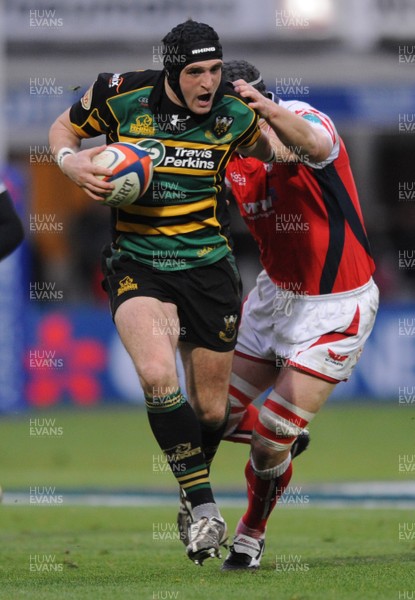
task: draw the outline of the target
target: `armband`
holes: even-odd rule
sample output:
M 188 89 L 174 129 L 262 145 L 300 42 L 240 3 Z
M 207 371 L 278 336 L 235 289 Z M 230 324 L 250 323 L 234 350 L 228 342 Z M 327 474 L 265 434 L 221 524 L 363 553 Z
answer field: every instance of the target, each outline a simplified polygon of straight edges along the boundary
M 62 169 L 63 162 L 65 157 L 68 155 L 75 155 L 76 153 L 74 150 L 68 147 L 62 147 L 58 152 L 56 157 L 56 161 L 59 167 Z

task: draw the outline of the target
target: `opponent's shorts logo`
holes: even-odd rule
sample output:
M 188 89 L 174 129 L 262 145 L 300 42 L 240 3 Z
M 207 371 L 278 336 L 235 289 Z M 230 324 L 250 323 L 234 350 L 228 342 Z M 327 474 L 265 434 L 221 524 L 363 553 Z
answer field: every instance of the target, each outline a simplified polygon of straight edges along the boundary
M 329 348 L 328 349 L 328 353 L 331 358 L 335 361 L 340 362 L 344 362 L 348 357 L 348 355 L 341 355 L 336 353 Z
M 332 350 L 329 347 L 327 350 L 328 356 L 325 357 L 324 362 L 325 362 L 337 367 L 342 368 L 345 366 L 345 362 L 349 357 L 349 355 L 343 355 L 336 353 Z

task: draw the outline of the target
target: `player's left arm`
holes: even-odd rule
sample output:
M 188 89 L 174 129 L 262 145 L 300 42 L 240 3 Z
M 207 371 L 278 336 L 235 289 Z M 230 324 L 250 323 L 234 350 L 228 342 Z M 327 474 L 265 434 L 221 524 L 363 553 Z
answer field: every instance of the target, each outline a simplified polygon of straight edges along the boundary
M 305 119 L 277 104 L 273 101 L 265 97 L 259 92 L 243 80 L 239 80 L 233 83 L 236 90 L 241 96 L 250 100 L 249 106 L 257 111 L 267 122 L 271 127 L 285 147 L 291 151 L 296 155 L 301 157 L 312 163 L 319 163 L 324 161 L 329 157 L 333 147 L 333 141 L 329 135 L 322 129 L 314 127 Z

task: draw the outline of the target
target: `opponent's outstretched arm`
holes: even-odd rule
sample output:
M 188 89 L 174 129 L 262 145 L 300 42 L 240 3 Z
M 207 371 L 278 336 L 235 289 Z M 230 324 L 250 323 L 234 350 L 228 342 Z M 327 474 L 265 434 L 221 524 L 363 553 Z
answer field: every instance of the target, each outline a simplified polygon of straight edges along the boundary
M 272 162 L 276 159 L 276 155 L 273 144 L 271 142 L 270 138 L 262 131 L 255 143 L 250 146 L 240 146 L 236 149 L 239 153 L 246 157 L 253 157 L 263 162 Z
M 316 164 L 327 159 L 333 148 L 332 139 L 321 130 L 313 127 L 304 119 L 265 97 L 253 87 L 241 79 L 234 82 L 235 91 L 245 98 L 250 99 L 249 106 L 257 111 L 271 127 L 276 134 L 278 139 L 272 144 L 277 156 L 277 160 L 287 158 L 287 149 L 296 155 Z M 281 142 L 285 148 L 280 147 Z

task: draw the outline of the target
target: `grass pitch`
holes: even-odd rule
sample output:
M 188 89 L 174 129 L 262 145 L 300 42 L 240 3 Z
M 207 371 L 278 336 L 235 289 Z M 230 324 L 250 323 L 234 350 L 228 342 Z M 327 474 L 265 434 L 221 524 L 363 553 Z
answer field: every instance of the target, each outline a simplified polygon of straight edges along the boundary
M 146 414 L 141 408 L 129 408 L 83 411 L 59 411 L 44 414 L 40 413 L 0 419 L 0 453 L 1 461 L 0 482 L 4 490 L 14 488 L 27 489 L 31 486 L 132 488 L 174 489 L 173 478 L 151 433 Z M 356 404 L 350 405 L 327 405 L 310 425 L 311 447 L 295 464 L 293 484 L 301 483 L 384 480 L 409 480 L 414 474 L 399 472 L 399 456 L 414 453 L 413 435 L 415 422 L 415 415 L 410 408 L 389 404 Z M 215 487 L 244 489 L 243 467 L 248 457 L 247 445 L 223 442 L 214 463 L 212 477 Z
M 306 506 L 280 506 L 274 511 L 268 527 L 266 552 L 260 572 L 226 573 L 220 571 L 220 560 L 208 560 L 203 568 L 197 567 L 186 557 L 175 526 L 176 507 L 101 508 L 69 506 L 64 501 L 60 506 L 0 505 L 0 600 L 272 600 L 394 600 L 415 598 L 415 515 L 409 510 L 344 508 L 328 509 Z M 174 490 L 176 485 L 150 432 L 145 413 L 135 408 L 91 412 L 69 411 L 4 418 L 0 421 L 1 483 L 5 491 L 19 490 L 29 494 L 30 487 L 53 486 L 57 492 L 77 488 Z M 290 485 L 299 486 L 303 483 L 358 481 L 409 481 L 414 474 L 398 471 L 399 455 L 413 455 L 413 428 L 415 416 L 403 406 L 385 405 L 327 406 L 311 425 L 312 443 L 309 450 L 295 462 L 294 476 Z M 223 443 L 213 466 L 212 479 L 216 489 L 244 489 L 243 471 L 248 449 L 243 445 Z M 222 512 L 232 533 L 243 510 L 223 507 Z
M 409 593 L 414 589 L 415 541 L 399 540 L 399 524 L 413 522 L 413 514 L 409 511 L 280 508 L 273 514 L 267 537 L 267 549 L 259 572 L 220 572 L 221 561 L 209 559 L 202 568 L 194 565 L 184 554 L 184 547 L 177 538 L 174 508 L 5 507 L 1 508 L 0 598 L 6 600 L 26 599 L 31 600 L 165 600 L 170 597 L 179 600 L 362 600 L 388 600 L 411 597 Z M 241 514 L 234 509 L 224 509 L 223 513 L 232 529 Z

